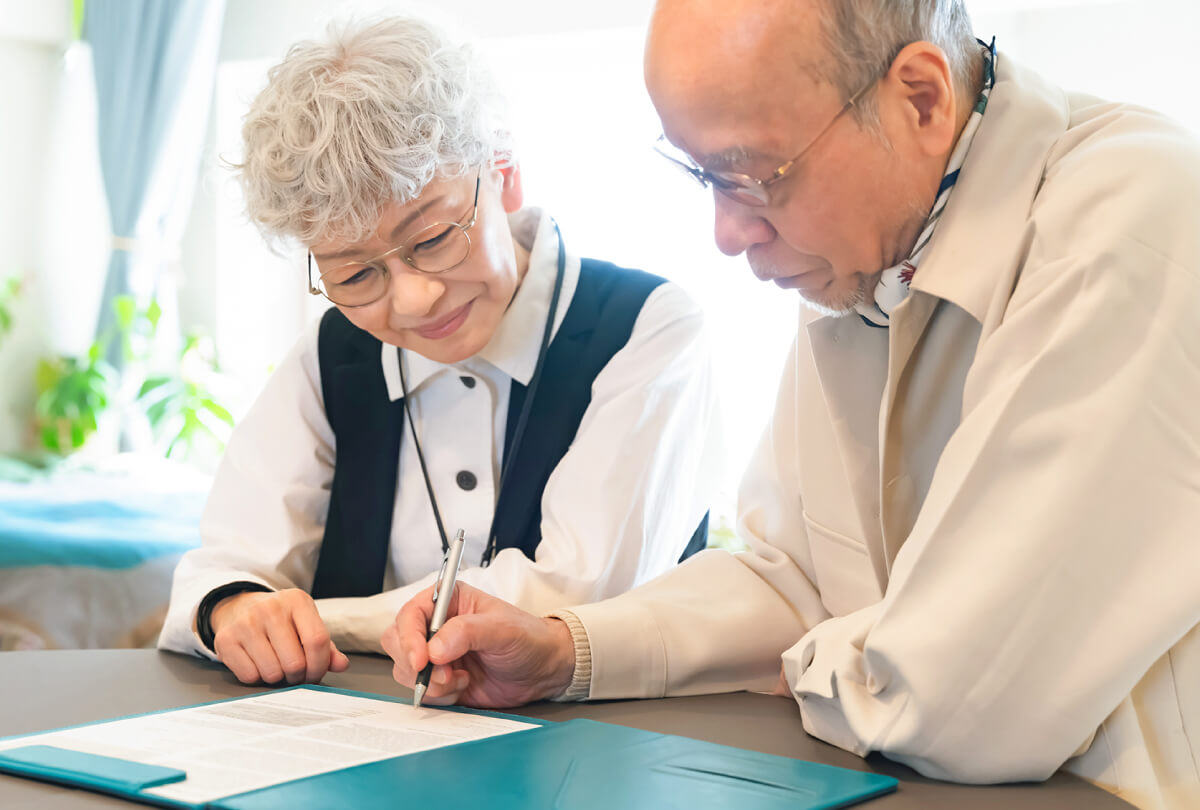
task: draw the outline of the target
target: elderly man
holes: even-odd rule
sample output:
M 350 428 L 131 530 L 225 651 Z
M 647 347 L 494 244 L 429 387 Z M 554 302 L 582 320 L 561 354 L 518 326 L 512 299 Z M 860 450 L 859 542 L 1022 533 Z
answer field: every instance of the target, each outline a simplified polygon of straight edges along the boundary
M 1200 808 L 1200 431 L 1200 150 L 1182 130 L 1154 113 L 1063 91 L 976 40 L 960 0 L 661 0 L 652 20 L 646 56 L 647 85 L 680 162 L 716 192 L 716 242 L 726 254 L 745 253 L 757 277 L 797 291 L 814 312 L 799 331 L 773 418 L 741 489 L 740 522 L 748 553 L 709 552 L 623 596 L 538 619 L 465 587 L 456 594 L 455 617 L 426 645 L 427 592 L 402 609 L 384 641 L 403 684 L 430 658 L 436 663 L 434 699 L 495 707 L 535 699 L 645 697 L 775 687 L 797 700 L 807 732 L 858 754 L 876 751 L 934 777 L 971 783 L 1042 779 L 1064 766 L 1144 808 Z

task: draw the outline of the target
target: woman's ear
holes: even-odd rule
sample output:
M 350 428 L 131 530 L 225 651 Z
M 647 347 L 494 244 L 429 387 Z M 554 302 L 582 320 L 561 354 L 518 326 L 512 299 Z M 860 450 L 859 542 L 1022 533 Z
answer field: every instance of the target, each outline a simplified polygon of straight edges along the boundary
M 523 205 L 523 191 L 520 167 L 515 159 L 510 159 L 498 167 L 502 178 L 501 193 L 501 198 L 505 211 L 510 214 L 520 210 Z

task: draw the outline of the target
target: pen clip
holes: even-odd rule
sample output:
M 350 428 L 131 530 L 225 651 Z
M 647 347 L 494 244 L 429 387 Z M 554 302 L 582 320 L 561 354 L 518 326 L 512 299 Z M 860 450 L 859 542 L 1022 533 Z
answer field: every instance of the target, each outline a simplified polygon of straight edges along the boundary
M 453 557 L 455 561 L 455 570 L 451 577 L 452 581 L 457 573 L 459 563 L 461 559 L 462 548 L 465 541 L 465 533 L 463 529 L 459 529 L 450 545 L 446 548 L 443 554 L 443 561 L 433 590 L 432 599 L 435 606 L 441 594 L 442 584 L 446 578 L 447 570 Z
M 449 562 L 450 550 L 449 548 L 443 553 L 443 561 L 436 580 L 432 596 L 433 603 L 436 605 L 440 594 L 441 584 L 444 579 L 445 573 Z

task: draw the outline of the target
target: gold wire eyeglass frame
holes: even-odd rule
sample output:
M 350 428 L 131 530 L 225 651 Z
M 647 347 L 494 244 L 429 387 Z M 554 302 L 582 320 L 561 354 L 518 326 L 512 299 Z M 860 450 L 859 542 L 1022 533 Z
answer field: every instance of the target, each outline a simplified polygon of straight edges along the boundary
M 769 205 L 770 198 L 769 191 L 770 187 L 785 178 L 841 117 L 854 108 L 864 95 L 877 83 L 877 79 L 872 81 L 854 94 L 822 129 L 791 159 L 780 165 L 765 180 L 741 173 L 721 170 L 707 170 L 695 164 L 691 159 L 681 160 L 668 152 L 665 134 L 659 136 L 654 147 L 658 153 L 680 167 L 706 188 L 710 186 L 735 201 L 751 207 L 763 207 Z
M 481 170 L 477 176 L 470 218 L 468 222 L 435 222 L 423 228 L 410 239 L 369 260 L 361 262 L 355 261 L 343 263 L 320 274 L 317 278 L 317 283 L 323 283 L 323 279 L 330 274 L 352 265 L 361 265 L 365 267 L 376 267 L 383 275 L 385 282 L 390 281 L 390 272 L 385 262 L 389 256 L 398 255 L 406 264 L 422 274 L 431 275 L 439 275 L 450 271 L 461 265 L 470 255 L 473 244 L 468 231 L 476 224 L 481 176 Z M 454 263 L 439 270 L 429 270 L 421 268 L 412 257 L 403 251 L 425 233 L 442 226 L 457 227 L 467 241 L 467 247 L 462 257 Z M 313 281 L 313 255 L 308 251 L 308 285 L 310 295 L 319 295 L 339 306 L 354 308 L 371 305 L 384 296 L 389 285 L 385 283 L 382 287 L 379 295 L 369 301 L 353 304 L 340 303 L 332 298 Z

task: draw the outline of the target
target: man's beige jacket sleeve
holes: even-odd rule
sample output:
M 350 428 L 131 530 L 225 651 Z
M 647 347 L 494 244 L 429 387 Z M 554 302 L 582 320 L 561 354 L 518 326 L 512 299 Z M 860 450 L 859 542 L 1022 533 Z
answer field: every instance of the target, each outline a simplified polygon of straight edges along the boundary
M 780 653 L 811 628 L 829 617 L 814 587 L 797 487 L 795 441 L 795 376 L 796 348 L 792 348 L 774 416 L 758 447 L 739 494 L 739 535 L 751 545 L 751 551 L 735 554 L 710 549 L 624 597 L 570 609 L 584 623 L 593 653 L 591 698 L 654 697 L 747 689 L 771 690 L 780 677 Z

